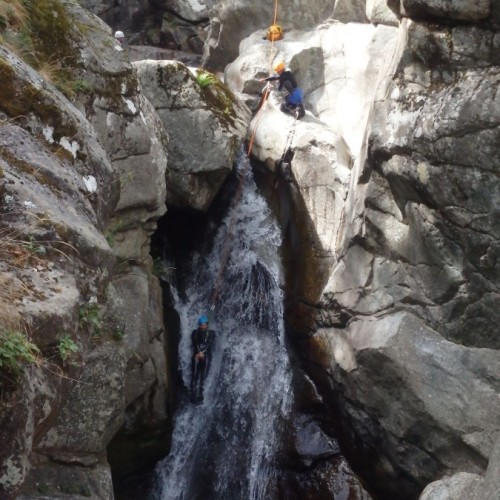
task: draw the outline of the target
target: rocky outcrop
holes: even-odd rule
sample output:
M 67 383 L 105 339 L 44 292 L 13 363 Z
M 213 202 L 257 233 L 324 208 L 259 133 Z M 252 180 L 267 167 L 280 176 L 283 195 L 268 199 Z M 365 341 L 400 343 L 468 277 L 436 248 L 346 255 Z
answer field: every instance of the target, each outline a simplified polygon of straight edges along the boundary
M 166 135 L 156 114 L 141 93 L 130 63 L 116 44 L 108 28 L 73 2 L 57 3 L 57 16 L 53 17 L 52 35 L 67 29 L 65 41 L 65 81 L 55 80 L 66 96 L 3 46 L 0 53 L 3 90 L 1 102 L 2 219 L 11 257 L 2 259 L 2 276 L 11 283 L 12 301 L 41 353 L 37 363 L 16 380 L 2 405 L 2 421 L 16 423 L 3 426 L 0 486 L 3 498 L 10 498 L 22 484 L 23 499 L 42 494 L 55 498 L 69 494 L 113 498 L 110 470 L 105 456 L 108 444 L 127 418 L 128 428 L 166 426 L 168 419 L 166 362 L 159 282 L 153 275 L 148 243 L 157 219 L 165 210 Z M 137 297 L 130 297 L 133 282 L 140 282 L 141 309 L 137 310 Z M 32 30 L 37 29 L 36 19 L 30 19 Z M 42 8 L 33 13 L 46 15 Z
M 345 24 L 329 20 L 313 31 L 292 31 L 282 40 L 273 44 L 261 40 L 257 32 L 241 42 L 239 57 L 225 68 L 224 77 L 231 90 L 243 95 L 254 109 L 258 103 L 257 94 L 265 85 L 258 80 L 273 74 L 273 66 L 282 60 L 293 71 L 304 92 L 304 103 L 307 114 L 306 122 L 313 122 L 315 116 L 318 128 L 328 128 L 341 135 L 351 151 L 353 158 L 357 157 L 364 139 L 367 122 L 376 88 L 376 82 L 384 62 L 384 51 L 394 46 L 397 40 L 397 29 L 381 25 L 377 27 L 367 24 Z M 268 143 L 273 142 L 256 140 L 255 155 L 261 160 L 266 158 L 258 152 L 261 142 Z M 257 133 L 267 128 L 258 126 Z M 288 134 L 288 127 L 279 126 L 284 130 Z M 277 91 L 272 94 L 277 98 Z
M 275 4 L 267 2 L 254 2 L 250 4 L 243 0 L 223 0 L 218 2 L 211 16 L 209 32 L 204 51 L 204 65 L 211 70 L 223 71 L 224 67 L 238 56 L 238 50 L 239 42 L 251 34 L 257 32 L 261 39 L 265 37 L 267 29 L 273 22 L 275 18 Z M 286 32 L 293 29 L 300 29 L 305 30 L 314 28 L 320 23 L 332 17 L 333 11 L 333 4 L 325 0 L 321 0 L 313 3 L 298 3 L 290 4 L 284 3 L 279 5 L 279 12 L 278 23 L 284 27 Z
M 250 113 L 229 90 L 212 74 L 198 69 L 191 71 L 183 63 L 175 61 L 139 61 L 134 64 L 145 95 L 154 106 L 170 138 L 168 149 L 169 161 L 167 204 L 182 208 L 190 207 L 204 211 L 208 209 L 223 182 L 230 172 L 246 132 L 246 124 Z
M 3 239 L 7 252 L 2 261 L 2 275 L 10 284 L 10 300 L 32 333 L 33 339 L 47 359 L 24 375 L 3 403 L 2 421 L 16 424 L 4 426 L 0 485 L 7 496 L 21 485 L 29 470 L 31 450 L 39 445 L 40 437 L 52 423 L 58 410 L 68 395 L 72 379 L 79 377 L 91 335 L 79 313 L 89 307 L 96 310 L 97 306 L 93 301 L 107 286 L 106 270 L 112 268 L 114 257 L 102 231 L 117 199 L 118 186 L 109 160 L 94 131 L 78 111 L 52 86 L 10 52 L 2 48 L 0 61 L 4 88 L 1 106 L 4 122 L 1 130 L 2 142 L 2 216 L 5 234 Z M 58 347 L 65 338 L 77 351 L 71 359 L 64 359 Z
M 337 342 L 354 345 L 355 366 L 333 371 L 345 416 L 365 444 L 371 441 L 375 453 L 387 456 L 386 473 L 395 477 L 409 477 L 408 492 L 413 496 L 436 475 L 457 471 L 480 473 L 489 459 L 494 432 L 498 431 L 498 416 L 488 412 L 498 404 L 498 344 L 493 333 L 498 314 L 491 307 L 496 301 L 498 277 L 495 271 L 497 230 L 494 221 L 497 178 L 494 144 L 498 143 L 498 118 L 495 110 L 497 70 L 487 48 L 493 32 L 476 28 L 430 29 L 424 25 L 404 23 L 401 29 L 401 44 L 395 58 L 395 76 L 384 94 L 392 97 L 376 102 L 370 125 L 368 158 L 358 176 L 365 176 L 367 167 L 372 170 L 369 183 L 352 192 L 352 207 L 358 207 L 350 217 L 342 256 L 324 292 L 325 301 L 354 317 L 342 330 L 332 330 L 336 345 L 334 357 L 340 367 L 346 354 Z M 384 379 L 397 389 L 388 407 L 371 394 L 360 398 L 353 385 L 384 385 Z M 388 327 L 400 313 L 406 311 L 397 333 L 393 335 Z M 395 353 L 380 358 L 388 339 Z M 423 391 L 415 393 L 414 381 L 419 380 Z M 382 346 L 376 338 L 381 330 L 385 332 Z M 355 338 L 369 340 L 369 344 L 357 345 Z M 394 443 L 386 448 L 379 442 L 382 434 L 384 443 Z M 404 382 L 408 372 L 418 374 Z M 412 417 L 404 424 L 406 410 Z M 404 347 L 395 347 L 404 339 Z
M 445 477 L 428 485 L 422 493 L 419 500 L 452 500 L 458 498 L 470 498 L 474 500 L 478 500 L 498 497 L 498 478 L 500 462 L 500 442 L 497 437 L 486 472 L 484 476 L 464 472 L 458 473 L 450 477 Z
M 2 423 L 0 484 L 1 498 L 76 497 L 113 498 L 110 464 L 117 479 L 125 471 L 140 471 L 152 466 L 167 451 L 170 416 L 169 369 L 167 364 L 162 292 L 150 253 L 150 240 L 157 221 L 166 211 L 165 202 L 205 211 L 232 167 L 244 133 L 248 111 L 215 76 L 176 62 L 145 63 L 134 68 L 128 58 L 129 52 L 114 39 L 110 28 L 71 0 L 33 6 L 28 21 L 43 59 L 43 49 L 66 63 L 52 72 L 51 82 L 6 48 L 0 45 L 0 70 L 4 87 L 0 101 L 0 197 L 2 213 L 2 246 L 9 254 L 0 261 L 0 279 L 10 295 L 0 294 L 1 333 L 12 336 L 25 327 L 32 344 L 20 333 L 26 354 L 15 371 L 0 370 L 0 381 L 8 386 L 3 395 L 0 418 Z M 43 38 L 48 32 L 59 41 L 54 46 Z M 183 122 L 189 133 L 178 134 Z M 187 155 L 194 140 L 199 146 Z M 139 435 L 142 443 L 139 452 L 136 445 Z
M 388 2 L 398 16 L 432 17 L 433 24 L 405 19 L 398 29 L 383 27 L 379 34 L 384 49 L 374 46 L 373 26 L 320 26 L 338 36 L 324 37 L 331 45 L 314 42 L 314 35 L 290 32 L 275 47 L 270 60 L 285 59 L 305 90 L 306 116 L 299 122 L 277 112 L 278 99 L 271 97 L 254 123 L 254 155 L 271 167 L 290 161 L 291 184 L 288 189 L 295 219 L 286 221 L 285 231 L 293 232 L 290 262 L 293 270 L 288 279 L 290 329 L 324 395 L 341 414 L 344 445 L 351 446 L 351 458 L 365 457 L 357 463 L 359 469 L 372 470 L 371 485 L 378 493 L 416 498 L 429 481 L 450 475 L 444 487 L 458 490 L 464 499 L 470 488 L 479 493 L 477 478 L 481 479 L 492 456 L 498 422 L 500 368 L 495 328 L 498 318 L 497 226 L 494 221 L 498 203 L 498 60 L 495 50 L 497 15 L 490 2 L 469 3 L 423 2 Z M 254 95 L 247 100 L 257 103 L 258 79 L 266 75 L 266 42 L 258 44 L 254 34 L 240 44 L 241 56 L 226 68 L 225 76 L 233 90 Z M 339 34 L 357 30 L 357 50 L 368 55 L 358 73 L 347 65 L 360 59 L 344 58 L 332 46 L 343 44 L 343 52 L 349 55 L 349 45 Z M 348 109 L 331 97 L 330 83 L 337 74 L 354 75 L 351 81 L 336 82 L 336 89 L 358 88 Z M 484 18 L 484 24 L 439 24 L 438 18 L 476 22 Z M 337 138 L 325 144 L 325 129 Z M 424 498 L 442 498 L 429 489 Z M 292 131 L 293 140 L 287 145 L 287 132 Z M 331 192 L 322 198 L 318 190 Z M 316 181 L 311 197 L 311 179 Z
M 286 37 L 272 46 L 262 38 L 273 17 L 272 6 L 225 0 L 216 6 L 204 58 L 208 68 L 225 71 L 225 82 L 256 111 L 263 84 L 258 80 L 270 74 L 273 62 L 284 58 L 305 90 L 306 115 L 299 123 L 279 111 L 280 97 L 273 92 L 250 129 L 253 156 L 268 165 L 278 179 L 278 194 L 287 193 L 291 211 L 284 211 L 287 317 L 290 333 L 322 395 L 342 423 L 342 445 L 377 493 L 408 498 L 426 498 L 493 498 L 498 488 L 499 357 L 497 336 L 498 270 L 498 31 L 500 12 L 497 3 L 428 0 L 346 1 L 283 5 L 278 16 Z M 85 496 L 113 497 L 106 451 L 117 457 L 140 432 L 153 436 L 169 419 L 166 391 L 169 381 L 163 345 L 165 339 L 157 280 L 153 275 L 148 242 L 167 199 L 172 205 L 206 210 L 229 170 L 244 128 L 245 113 L 210 73 L 191 71 L 176 61 L 137 64 L 141 82 L 108 28 L 69 0 L 62 11 L 51 2 L 54 46 L 39 33 L 33 38 L 65 61 L 67 79 L 56 82 L 65 95 L 7 49 L 1 48 L 0 198 L 8 259 L 2 256 L 0 280 L 15 305 L 7 319 L 14 330 L 22 315 L 41 354 L 14 382 L 10 378 L 0 417 L 0 486 L 4 496 L 12 496 L 24 482 L 21 498 Z M 301 445 L 299 433 L 296 452 L 304 462 L 324 453 Z M 161 35 L 177 48 L 189 46 L 166 26 Z M 202 19 L 188 4 L 173 6 L 196 23 Z M 120 8 L 133 9 L 142 14 L 150 2 L 120 2 Z M 89 2 L 97 9 L 119 8 L 113 3 Z

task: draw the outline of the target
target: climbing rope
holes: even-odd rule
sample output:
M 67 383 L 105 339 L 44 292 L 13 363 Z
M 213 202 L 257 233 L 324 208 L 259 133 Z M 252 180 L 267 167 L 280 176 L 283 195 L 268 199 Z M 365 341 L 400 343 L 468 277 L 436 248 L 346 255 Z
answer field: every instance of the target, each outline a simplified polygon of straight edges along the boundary
M 243 188 L 243 184 L 250 162 L 247 161 L 240 174 L 237 190 L 233 199 L 232 207 L 232 215 L 229 224 L 225 242 L 221 256 L 221 261 L 218 273 L 211 297 L 211 304 L 210 309 L 213 311 L 219 296 L 221 286 L 224 272 L 229 256 L 230 245 L 233 234 L 234 225 L 236 220 L 236 209 L 242 194 Z M 263 93 L 256 116 L 254 125 L 249 140 L 247 154 L 247 158 L 249 158 L 254 144 L 257 129 L 264 115 L 264 111 L 271 89 L 271 85 L 267 84 L 263 91 Z M 274 38 L 270 40 L 271 43 L 269 55 L 269 77 L 272 73 L 272 65 L 274 42 Z M 276 25 L 278 9 L 278 0 L 275 0 L 273 23 L 272 26 Z

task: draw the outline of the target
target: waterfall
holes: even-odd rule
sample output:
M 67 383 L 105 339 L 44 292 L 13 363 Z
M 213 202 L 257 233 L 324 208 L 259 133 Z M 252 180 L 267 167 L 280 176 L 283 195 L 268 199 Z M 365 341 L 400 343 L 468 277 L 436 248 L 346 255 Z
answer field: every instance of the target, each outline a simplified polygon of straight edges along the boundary
M 228 212 L 218 230 L 211 250 L 206 254 L 193 256 L 191 274 L 182 294 L 176 296 L 181 325 L 178 359 L 184 385 L 189 388 L 191 373 L 191 333 L 200 314 L 208 313 L 212 292 L 217 282 L 225 247 L 230 249 L 210 327 L 216 332 L 212 361 L 205 387 L 205 396 L 202 405 L 192 405 L 186 397 L 175 414 L 171 452 L 156 468 L 156 485 L 152 494 L 153 500 L 239 500 L 270 498 L 268 493 L 276 479 L 277 457 L 281 441 L 282 417 L 288 413 L 291 402 L 291 371 L 284 341 L 283 304 L 279 250 L 281 242 L 280 230 L 264 200 L 257 190 L 247 158 L 241 155 L 238 165 L 238 171 L 243 180 L 241 196 Z

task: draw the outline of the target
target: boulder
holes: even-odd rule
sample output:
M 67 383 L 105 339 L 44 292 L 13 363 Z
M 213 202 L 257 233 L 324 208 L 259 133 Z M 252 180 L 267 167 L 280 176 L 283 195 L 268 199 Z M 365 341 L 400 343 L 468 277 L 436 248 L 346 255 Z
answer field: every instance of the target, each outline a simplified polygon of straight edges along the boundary
M 435 16 L 441 18 L 472 22 L 486 19 L 490 14 L 491 4 L 491 0 L 479 0 L 475 2 L 467 2 L 460 0 L 401 0 L 399 6 L 395 1 L 396 9 L 399 7 L 399 14 L 404 16 L 417 17 Z
M 328 22 L 309 32 L 301 31 L 290 32 L 283 40 L 271 46 L 269 42 L 261 40 L 258 33 L 254 33 L 240 43 L 240 56 L 226 67 L 224 74 L 225 81 L 231 90 L 240 94 L 255 109 L 258 105 L 260 94 L 264 86 L 259 80 L 273 74 L 273 65 L 283 60 L 296 77 L 298 84 L 304 91 L 304 105 L 306 110 L 319 119 L 321 123 L 341 135 L 354 157 L 358 156 L 363 141 L 366 124 L 379 79 L 384 73 L 384 51 L 397 43 L 397 30 L 393 27 L 364 24 Z M 269 130 L 270 135 L 277 133 Z
M 474 498 L 475 491 L 482 480 L 480 475 L 468 473 L 459 473 L 449 477 L 447 477 L 432 483 L 426 487 L 420 496 L 418 500 L 451 500 L 465 498 Z
M 144 92 L 158 113 L 169 136 L 168 154 L 169 158 L 169 169 L 167 181 L 167 203 L 177 207 L 188 207 L 202 211 L 207 210 L 221 185 L 231 171 L 245 133 L 248 111 L 218 79 L 215 75 L 201 70 L 191 70 L 182 63 L 175 61 L 139 61 L 134 64 Z
M 392 10 L 388 6 L 386 0 L 366 0 L 366 15 L 370 22 L 374 24 L 382 24 L 396 26 L 399 24 L 398 18 Z
M 210 24 L 210 29 L 206 43 L 203 59 L 203 66 L 213 71 L 222 71 L 226 65 L 237 57 L 239 43 L 246 37 L 253 33 L 261 39 L 265 38 L 268 27 L 273 24 L 275 17 L 274 4 L 269 2 L 255 2 L 249 3 L 244 0 L 220 0 L 211 15 Z M 294 29 L 311 29 L 332 16 L 333 12 L 333 4 L 326 0 L 320 0 L 313 3 L 295 3 L 291 4 L 283 3 L 279 5 L 277 23 L 283 27 L 286 40 L 290 31 Z
M 475 500 L 479 500 L 485 498 L 493 498 L 497 497 L 500 490 L 500 439 L 498 434 L 495 441 L 483 482 L 476 492 Z
M 418 486 L 412 485 L 410 478 L 418 478 L 422 489 L 434 475 L 451 470 L 461 470 L 465 467 L 473 474 L 481 474 L 492 449 L 492 444 L 497 432 L 499 394 L 490 382 L 498 376 L 500 365 L 496 351 L 492 349 L 471 349 L 445 340 L 417 317 L 405 312 L 400 312 L 377 319 L 353 321 L 349 328 L 343 330 L 321 329 L 307 343 L 311 362 L 321 363 L 343 390 L 338 394 L 343 414 L 343 421 L 355 423 L 357 434 L 364 436 L 358 446 L 364 447 L 373 440 L 378 439 L 377 454 L 370 454 L 371 466 L 377 468 L 379 472 L 393 477 L 410 497 L 418 491 Z M 369 376 L 371 381 L 370 386 L 362 381 Z M 324 355 L 325 350 L 333 355 L 331 359 Z M 384 464 L 383 455 L 389 458 Z
M 312 418 L 305 415 L 298 415 L 294 422 L 294 437 L 295 451 L 298 460 L 302 467 L 309 468 L 316 462 L 340 454 L 340 450 L 338 444 L 324 432 L 318 422 Z

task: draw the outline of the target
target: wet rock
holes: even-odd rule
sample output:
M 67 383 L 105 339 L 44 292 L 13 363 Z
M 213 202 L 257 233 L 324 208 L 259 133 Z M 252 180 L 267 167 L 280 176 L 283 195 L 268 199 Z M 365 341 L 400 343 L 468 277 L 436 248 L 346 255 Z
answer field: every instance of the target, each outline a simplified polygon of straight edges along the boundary
M 24 493 L 15 498 L 22 500 L 40 500 L 48 498 L 56 500 L 64 500 L 70 498 L 76 500 L 92 499 L 113 500 L 114 497 L 109 467 L 104 463 L 99 463 L 91 467 L 72 467 L 48 462 L 37 464 L 33 469 L 31 475 L 31 483 Z
M 331 457 L 340 453 L 339 445 L 322 430 L 318 422 L 312 418 L 305 415 L 300 415 L 294 420 L 295 438 L 295 449 L 299 460 L 303 467 L 307 468 L 312 466 L 317 461 Z
M 338 460 L 322 462 L 312 470 L 302 473 L 298 472 L 290 473 L 280 480 L 278 487 L 278 491 L 271 497 L 278 498 L 286 498 L 290 500 L 310 500 L 338 498 L 342 498 L 356 500 L 370 500 L 371 496 L 356 479 L 344 459 L 339 458 Z

